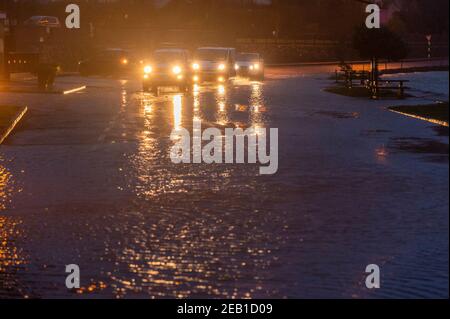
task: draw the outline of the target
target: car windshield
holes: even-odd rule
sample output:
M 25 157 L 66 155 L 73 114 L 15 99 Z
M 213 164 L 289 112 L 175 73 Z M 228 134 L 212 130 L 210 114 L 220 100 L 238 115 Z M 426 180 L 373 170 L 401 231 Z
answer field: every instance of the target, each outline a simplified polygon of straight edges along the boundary
M 58 22 L 57 18 L 51 17 L 44 17 L 46 18 L 41 18 L 39 21 L 39 23 L 46 24 L 54 24 L 58 23 Z
M 197 50 L 196 58 L 200 60 L 209 61 L 221 61 L 226 60 L 227 56 L 227 52 L 226 50 L 212 49 L 199 49 L 201 50 Z
M 243 61 L 245 62 L 259 60 L 259 55 L 255 53 L 241 53 L 243 54 L 239 54 L 237 58 L 238 61 Z
M 158 51 L 154 53 L 153 57 L 155 62 L 160 63 L 171 63 L 175 61 L 181 62 L 184 61 L 184 56 L 182 52 L 176 52 L 162 51 Z

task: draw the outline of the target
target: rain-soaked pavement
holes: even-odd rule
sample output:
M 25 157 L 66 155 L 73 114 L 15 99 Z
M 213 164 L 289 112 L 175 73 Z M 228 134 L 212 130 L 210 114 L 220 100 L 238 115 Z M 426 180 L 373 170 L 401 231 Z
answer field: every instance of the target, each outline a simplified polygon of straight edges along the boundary
M 16 133 L 0 149 L 0 297 L 124 297 L 128 298 L 195 297 L 300 297 L 352 298 L 373 297 L 448 297 L 448 191 L 448 129 L 437 128 L 428 123 L 400 116 L 385 109 L 392 104 L 417 103 L 418 99 L 403 101 L 368 101 L 331 95 L 320 89 L 330 84 L 326 74 L 298 73 L 270 70 L 265 84 L 240 80 L 226 88 L 204 87 L 187 96 L 166 92 L 157 97 L 141 94 L 139 82 L 90 78 L 87 91 L 71 95 L 0 94 L 1 104 L 27 104 L 31 110 Z M 279 127 L 279 172 L 273 176 L 260 176 L 257 165 L 174 165 L 169 158 L 171 130 L 175 127 L 191 128 L 193 118 L 200 118 L 207 127 Z M 440 92 L 418 88 L 424 101 L 448 97 L 448 73 L 425 73 L 418 77 L 426 82 L 427 75 L 440 78 L 444 88 Z M 364 272 L 368 264 L 380 265 L 382 273 L 382 288 L 376 291 L 366 290 Z M 65 267 L 77 263 L 81 269 L 81 288 L 76 294 L 65 289 Z M 79 84 L 80 78 L 63 79 Z

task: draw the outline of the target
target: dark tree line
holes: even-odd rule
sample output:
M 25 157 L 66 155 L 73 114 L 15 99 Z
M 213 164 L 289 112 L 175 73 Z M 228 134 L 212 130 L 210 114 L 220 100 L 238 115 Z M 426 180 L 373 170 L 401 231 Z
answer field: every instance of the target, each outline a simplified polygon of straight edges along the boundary
M 449 0 L 389 0 L 389 4 L 397 6 L 400 10 L 395 13 L 391 21 L 391 25 L 399 27 L 399 31 L 414 34 L 448 34 L 449 28 Z
M 244 36 L 269 36 L 275 34 L 281 37 L 293 37 L 309 34 L 321 34 L 336 37 L 348 36 L 354 27 L 363 23 L 365 16 L 364 8 L 365 4 L 354 0 L 324 0 L 320 1 L 302 0 L 276 0 L 261 2 L 267 4 L 261 5 L 254 1 L 226 0 L 173 0 L 163 7 L 155 6 L 155 1 L 145 0 L 89 1 L 84 0 L 74 1 L 61 0 L 48 2 L 23 0 L 1 0 L 0 9 L 13 11 L 18 20 L 23 20 L 32 15 L 55 15 L 63 19 L 65 15 L 64 10 L 66 4 L 74 2 L 82 7 L 83 22 L 92 22 L 101 26 L 146 27 L 165 29 L 190 28 L 220 30 L 225 32 L 238 33 Z M 400 9 L 393 17 L 392 26 L 402 32 L 415 33 L 448 33 L 448 0 L 383 0 L 385 8 L 394 7 Z
M 112 29 L 194 30 L 215 32 L 228 39 L 243 38 L 289 38 L 339 40 L 345 46 L 350 39 L 355 28 L 363 25 L 366 17 L 364 2 L 353 0 L 273 0 L 269 1 L 233 0 L 172 0 L 163 6 L 157 6 L 153 0 L 62 0 L 58 1 L 12 0 L 0 0 L 0 11 L 7 11 L 20 23 L 34 15 L 54 15 L 65 21 L 65 6 L 69 3 L 80 4 L 82 17 L 81 21 L 82 25 L 81 33 L 88 34 L 92 27 L 105 30 Z M 448 0 L 380 0 L 385 10 L 394 9 L 388 27 L 400 35 L 413 34 L 422 35 L 430 33 L 437 34 L 448 34 Z

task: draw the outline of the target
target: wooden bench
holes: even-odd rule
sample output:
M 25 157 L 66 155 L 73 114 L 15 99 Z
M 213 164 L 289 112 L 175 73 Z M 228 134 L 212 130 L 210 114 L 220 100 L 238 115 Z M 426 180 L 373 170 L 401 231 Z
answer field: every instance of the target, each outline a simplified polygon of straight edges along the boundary
M 377 91 L 388 90 L 388 91 L 397 90 L 397 94 L 398 98 L 403 99 L 405 96 L 405 91 L 407 88 L 404 84 L 409 82 L 409 80 L 383 80 L 385 81 L 381 81 L 378 83 L 383 83 L 386 85 L 378 85 L 377 90 Z M 378 98 L 375 95 L 374 98 Z
M 343 70 L 340 71 L 336 70 L 335 73 L 335 77 L 336 83 L 339 83 L 339 79 L 343 79 L 347 87 L 352 88 L 353 86 L 353 81 L 356 80 L 360 80 L 360 85 L 365 85 L 366 81 L 370 78 L 370 72 L 366 71 Z
M 335 83 L 343 82 L 347 88 L 351 89 L 355 85 L 352 83 L 356 80 L 360 80 L 360 85 L 372 91 L 372 98 L 377 99 L 379 91 L 388 91 L 397 90 L 397 94 L 398 98 L 403 99 L 405 96 L 405 91 L 408 87 L 405 87 L 405 83 L 409 82 L 409 80 L 397 80 L 393 79 L 385 80 L 378 80 L 376 88 L 372 77 L 372 73 L 369 71 L 354 71 L 350 65 L 345 64 L 341 64 L 339 69 L 335 70 Z

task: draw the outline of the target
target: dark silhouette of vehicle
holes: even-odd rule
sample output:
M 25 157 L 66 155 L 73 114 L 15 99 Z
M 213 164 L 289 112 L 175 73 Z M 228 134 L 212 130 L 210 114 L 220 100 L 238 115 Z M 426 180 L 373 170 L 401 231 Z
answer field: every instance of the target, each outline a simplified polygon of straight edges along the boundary
M 32 16 L 24 22 L 25 27 L 26 26 L 45 27 L 56 28 L 60 28 L 61 24 L 58 18 L 53 16 Z
M 131 55 L 129 51 L 121 49 L 106 49 L 85 60 L 79 62 L 79 71 L 82 76 L 97 75 L 101 75 L 105 76 L 112 75 L 122 75 L 127 73 L 132 69 L 134 64 L 134 60 Z

